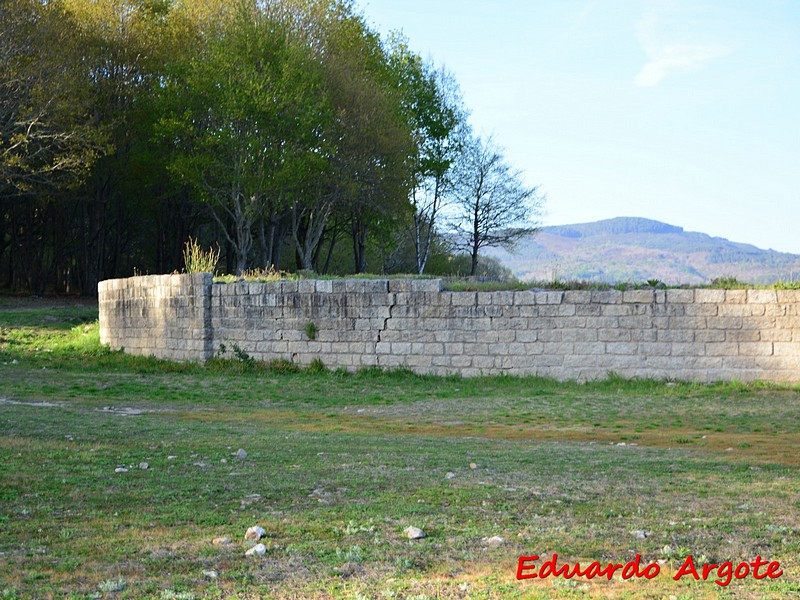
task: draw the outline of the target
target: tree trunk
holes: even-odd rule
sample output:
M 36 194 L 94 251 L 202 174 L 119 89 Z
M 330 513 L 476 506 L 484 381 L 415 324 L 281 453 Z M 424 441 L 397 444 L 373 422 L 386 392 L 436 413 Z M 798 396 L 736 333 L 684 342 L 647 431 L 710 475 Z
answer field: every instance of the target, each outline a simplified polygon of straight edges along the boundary
M 366 262 L 366 244 L 367 226 L 358 214 L 354 212 L 352 220 L 352 229 L 354 256 L 354 272 L 357 274 L 366 272 L 367 265 Z

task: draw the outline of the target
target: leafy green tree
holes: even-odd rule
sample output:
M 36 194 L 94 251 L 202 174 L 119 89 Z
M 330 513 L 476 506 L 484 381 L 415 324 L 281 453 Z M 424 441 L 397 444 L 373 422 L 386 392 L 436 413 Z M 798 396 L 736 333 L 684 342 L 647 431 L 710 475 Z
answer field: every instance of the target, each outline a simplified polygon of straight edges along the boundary
M 330 135 L 336 142 L 336 153 L 332 156 L 333 174 L 336 183 L 337 207 L 347 217 L 353 246 L 354 270 L 359 273 L 367 270 L 368 231 L 376 224 L 388 224 L 397 216 L 408 211 L 408 193 L 410 182 L 409 156 L 413 154 L 413 141 L 409 124 L 402 112 L 401 97 L 388 61 L 388 57 L 378 35 L 367 27 L 362 17 L 355 14 L 349 4 L 341 4 L 328 22 L 326 74 L 334 118 Z
M 296 198 L 308 189 L 306 180 L 324 168 L 326 140 L 320 135 L 328 116 L 320 68 L 304 45 L 295 41 L 288 24 L 261 10 L 255 2 L 240 2 L 231 20 L 221 26 L 198 55 L 172 74 L 163 85 L 166 115 L 160 123 L 162 135 L 174 141 L 175 150 L 169 160 L 171 170 L 193 186 L 210 207 L 214 218 L 235 250 L 237 272 L 246 270 L 253 241 L 253 227 L 271 205 L 278 212 L 296 206 Z
M 0 5 L 0 121 L 0 189 L 9 195 L 49 192 L 79 183 L 95 160 L 105 149 L 105 139 L 102 131 L 95 127 L 89 99 L 85 91 L 89 83 L 86 73 L 82 69 L 73 20 L 59 10 L 56 4 L 29 0 L 4 0 Z
M 395 36 L 390 41 L 391 50 L 390 61 L 402 93 L 402 103 L 403 111 L 412 129 L 415 145 L 411 159 L 412 169 L 412 184 L 410 198 L 413 208 L 413 238 L 416 260 L 415 270 L 421 275 L 425 270 L 443 207 L 454 191 L 453 175 L 455 163 L 463 148 L 468 133 L 467 116 L 457 82 L 444 68 L 437 68 L 430 62 L 423 61 L 418 55 L 410 51 L 405 40 Z

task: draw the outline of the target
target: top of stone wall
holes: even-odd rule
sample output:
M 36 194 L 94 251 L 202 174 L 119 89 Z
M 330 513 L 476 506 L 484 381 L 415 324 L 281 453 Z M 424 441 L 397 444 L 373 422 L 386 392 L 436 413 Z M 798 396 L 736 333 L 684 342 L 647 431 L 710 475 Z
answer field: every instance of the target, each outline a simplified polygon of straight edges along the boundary
M 214 276 L 210 273 L 205 273 L 185 274 L 178 274 L 150 275 L 106 280 L 98 282 L 98 293 L 121 289 L 159 287 L 176 287 L 188 285 L 201 286 L 207 286 L 212 284 Z
M 495 291 L 487 292 L 464 291 L 450 292 L 456 294 L 477 294 L 476 301 L 481 303 L 494 298 L 496 303 L 501 299 L 508 304 L 584 304 L 588 303 L 605 304 L 660 304 L 664 303 L 675 304 L 706 303 L 755 304 L 800 303 L 800 290 L 748 289 L 736 289 L 732 290 L 703 288 L 689 289 L 677 289 L 607 290 L 569 290 L 565 291 L 540 289 Z M 269 282 L 250 282 L 214 283 L 211 273 L 138 276 L 105 280 L 98 283 L 99 294 L 116 290 L 161 287 L 212 286 L 216 293 L 242 295 L 264 291 L 283 294 L 294 293 L 442 293 L 442 279 L 367 279 L 363 278 L 284 280 Z

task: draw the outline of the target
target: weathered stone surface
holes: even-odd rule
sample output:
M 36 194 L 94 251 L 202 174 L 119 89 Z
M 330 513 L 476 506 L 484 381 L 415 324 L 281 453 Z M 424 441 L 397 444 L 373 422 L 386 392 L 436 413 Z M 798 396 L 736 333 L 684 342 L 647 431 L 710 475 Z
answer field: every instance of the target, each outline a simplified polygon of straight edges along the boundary
M 206 361 L 224 345 L 230 358 L 235 347 L 257 360 L 285 359 L 302 366 L 319 357 L 327 367 L 354 370 L 362 366 L 405 367 L 421 373 L 475 375 L 487 374 L 538 375 L 583 381 L 603 377 L 610 369 L 624 376 L 703 380 L 736 379 L 800 382 L 800 290 L 689 290 L 442 292 L 440 280 L 312 280 L 257 283 L 213 284 L 211 274 L 150 276 L 105 281 L 98 284 L 101 342 L 133 354 L 177 360 Z M 313 339 L 306 331 L 310 322 L 316 327 Z

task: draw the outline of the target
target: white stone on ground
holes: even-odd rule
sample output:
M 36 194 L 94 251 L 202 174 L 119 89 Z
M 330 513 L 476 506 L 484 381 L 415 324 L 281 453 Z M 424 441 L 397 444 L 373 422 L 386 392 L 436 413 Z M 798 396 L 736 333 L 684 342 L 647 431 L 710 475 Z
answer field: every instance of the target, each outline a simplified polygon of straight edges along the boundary
M 260 526 L 256 525 L 248 528 L 245 534 L 245 540 L 258 540 L 262 538 L 267 532 Z
M 424 531 L 417 527 L 413 526 L 408 526 L 404 531 L 407 535 L 408 539 L 414 540 L 415 539 L 421 539 L 427 537 Z
M 258 556 L 262 556 L 266 554 L 266 546 L 263 544 L 258 544 L 246 551 L 245 556 L 252 556 L 256 555 Z

